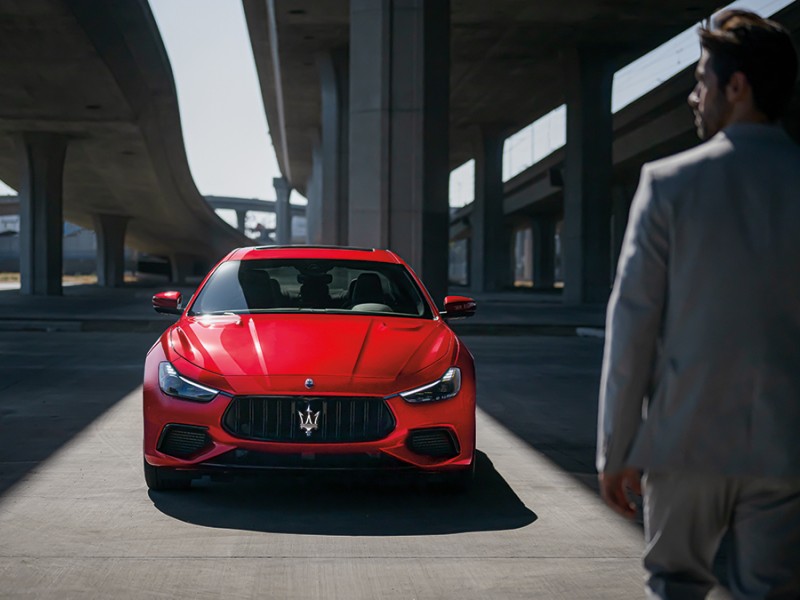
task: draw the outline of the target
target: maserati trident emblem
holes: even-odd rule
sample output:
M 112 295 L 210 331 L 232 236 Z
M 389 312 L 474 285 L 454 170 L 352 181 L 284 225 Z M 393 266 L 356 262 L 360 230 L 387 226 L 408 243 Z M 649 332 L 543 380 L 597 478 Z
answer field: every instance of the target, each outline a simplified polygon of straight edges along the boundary
M 305 380 L 305 386 L 307 389 L 311 389 L 314 387 L 315 383 L 313 379 L 309 378 Z
M 300 428 L 305 431 L 307 437 L 311 437 L 312 431 L 318 429 L 318 422 L 320 411 L 312 412 L 311 407 L 307 406 L 305 412 L 297 411 L 300 418 Z

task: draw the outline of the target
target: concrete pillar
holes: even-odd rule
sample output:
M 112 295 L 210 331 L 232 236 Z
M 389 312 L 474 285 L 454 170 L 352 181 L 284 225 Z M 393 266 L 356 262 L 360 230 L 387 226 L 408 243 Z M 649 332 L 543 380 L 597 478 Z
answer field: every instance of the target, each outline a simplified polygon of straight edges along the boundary
M 245 233 L 245 226 L 247 210 L 245 209 L 236 209 L 237 223 L 237 230 L 241 232 L 241 233 Z
M 607 301 L 611 286 L 610 221 L 612 170 L 612 139 L 611 89 L 614 70 L 614 60 L 610 53 L 601 48 L 588 46 L 574 49 L 565 58 L 567 113 L 567 132 L 564 173 L 564 300 L 566 304 L 603 303 Z
M 321 155 L 322 159 L 321 182 L 321 238 L 324 244 L 343 245 L 347 244 L 348 218 L 348 138 L 349 108 L 348 57 L 345 49 L 325 53 L 319 57 L 318 63 L 321 83 Z
M 68 139 L 60 134 L 35 132 L 20 134 L 16 140 L 21 175 L 19 192 L 20 212 L 20 255 L 21 293 L 27 295 L 60 295 L 62 291 L 63 241 L 63 171 Z
M 276 194 L 276 226 L 275 237 L 277 245 L 288 245 L 292 243 L 291 234 L 291 216 L 290 201 L 291 188 L 287 180 L 283 177 L 273 178 L 273 184 Z
M 533 277 L 534 287 L 538 289 L 548 289 L 553 287 L 555 280 L 555 244 L 556 216 L 542 215 L 536 217 L 533 221 Z
M 628 215 L 635 188 L 632 190 L 628 187 L 624 185 L 615 185 L 612 191 L 611 239 L 612 279 L 616 274 L 616 267 L 620 256 L 623 239 L 628 220 Z
M 503 222 L 503 192 L 502 169 L 504 134 L 504 129 L 483 127 L 475 132 L 475 184 L 473 208 L 470 217 L 471 233 L 470 244 L 470 289 L 477 291 L 491 291 L 500 289 L 510 283 L 508 276 L 511 270 L 510 262 L 511 256 L 506 252 L 508 245 L 507 235 Z
M 448 274 L 449 90 L 449 1 L 426 2 L 422 0 L 351 0 L 350 31 L 349 217 L 348 238 L 350 245 L 391 248 L 407 260 L 423 279 L 437 304 L 441 304 L 446 291 Z
M 97 243 L 97 270 L 98 284 L 102 287 L 122 287 L 124 283 L 124 271 L 125 265 L 124 261 L 125 233 L 129 218 L 125 216 L 113 215 L 95 215 L 94 220 Z
M 307 208 L 307 244 L 319 245 L 322 244 L 322 225 L 321 184 L 322 170 L 321 149 L 319 143 L 315 143 L 312 153 L 312 170 L 306 186 Z
M 184 253 L 175 253 L 170 256 L 171 276 L 172 283 L 183 284 L 199 283 L 199 280 L 210 270 L 206 260 L 198 256 Z

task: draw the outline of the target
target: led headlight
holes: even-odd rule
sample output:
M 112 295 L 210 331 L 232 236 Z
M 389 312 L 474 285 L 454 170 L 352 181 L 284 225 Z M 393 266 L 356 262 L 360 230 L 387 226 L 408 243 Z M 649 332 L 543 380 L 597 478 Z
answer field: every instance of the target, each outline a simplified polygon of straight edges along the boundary
M 459 368 L 455 367 L 451 367 L 440 379 L 432 383 L 401 393 L 400 394 L 407 402 L 414 403 L 419 403 L 443 400 L 451 398 L 459 393 L 461 385 L 461 372 Z
M 168 395 L 183 399 L 200 402 L 209 402 L 217 396 L 218 391 L 188 380 L 181 376 L 169 362 L 161 362 L 159 365 L 159 386 L 162 392 Z

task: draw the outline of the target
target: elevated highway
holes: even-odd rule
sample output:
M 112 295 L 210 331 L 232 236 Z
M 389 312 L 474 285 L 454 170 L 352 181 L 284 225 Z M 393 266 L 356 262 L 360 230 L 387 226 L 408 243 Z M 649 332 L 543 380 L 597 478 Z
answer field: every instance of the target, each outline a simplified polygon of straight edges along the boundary
M 612 151 L 613 169 L 612 192 L 612 244 L 614 251 L 612 264 L 616 263 L 631 201 L 637 185 L 641 166 L 647 162 L 685 150 L 700 143 L 696 133 L 693 116 L 687 104 L 687 96 L 695 84 L 694 65 L 690 65 L 651 91 L 614 114 Z M 557 277 L 555 272 L 556 252 L 543 247 L 542 232 L 547 231 L 551 237 L 555 228 L 565 217 L 564 196 L 564 172 L 567 148 L 562 147 L 504 183 L 502 200 L 503 226 L 508 233 L 528 228 L 533 230 L 532 280 L 536 287 L 551 287 Z M 451 214 L 450 240 L 469 239 L 473 233 L 472 223 L 476 217 L 471 203 Z M 796 45 L 800 46 L 800 6 L 794 2 L 772 17 L 791 30 Z M 795 139 L 800 141 L 800 84 L 784 122 L 784 126 Z
M 712 13 L 720 5 L 709 0 L 637 3 L 624 0 L 575 2 L 504 0 L 489 3 L 473 0 L 444 2 L 351 0 L 350 4 L 310 0 L 299 4 L 290 0 L 243 0 L 267 115 L 282 173 L 309 198 L 309 237 L 313 242 L 385 246 L 398 250 L 431 284 L 437 298 L 446 288 L 448 256 L 448 177 L 451 169 L 472 158 L 476 159 L 475 200 L 472 207 L 470 286 L 485 292 L 510 286 L 509 236 L 505 230 L 502 149 L 506 137 L 563 104 L 567 104 L 567 143 L 564 152 L 563 183 L 565 300 L 572 304 L 606 302 L 610 287 L 611 243 L 609 230 L 612 208 L 614 125 L 611 113 L 611 90 L 614 72 Z M 546 245 L 554 244 L 553 230 L 548 228 Z
M 104 251 L 102 281 L 112 284 L 121 280 L 119 265 L 123 243 L 143 252 L 170 257 L 176 279 L 192 273 L 234 247 L 248 244 L 247 238 L 220 219 L 202 198 L 191 177 L 183 144 L 176 93 L 167 55 L 147 0 L 128 0 L 110 3 L 98 0 L 12 0 L 0 3 L 0 82 L 0 179 L 19 190 L 22 202 L 23 290 L 29 293 L 60 293 L 60 230 L 62 217 L 84 227 L 96 229 Z

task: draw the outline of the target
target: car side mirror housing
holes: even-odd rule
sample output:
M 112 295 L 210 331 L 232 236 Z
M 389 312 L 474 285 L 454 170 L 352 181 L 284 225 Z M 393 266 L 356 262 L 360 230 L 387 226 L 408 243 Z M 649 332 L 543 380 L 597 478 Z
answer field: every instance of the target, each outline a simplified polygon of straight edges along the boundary
M 152 303 L 153 307 L 156 312 L 166 314 L 181 315 L 183 311 L 182 306 L 182 294 L 178 291 L 167 291 L 155 294 L 152 299 Z
M 474 315 L 477 307 L 475 300 L 471 298 L 462 296 L 446 296 L 444 303 L 444 312 L 442 316 L 447 320 L 460 319 L 470 317 Z

